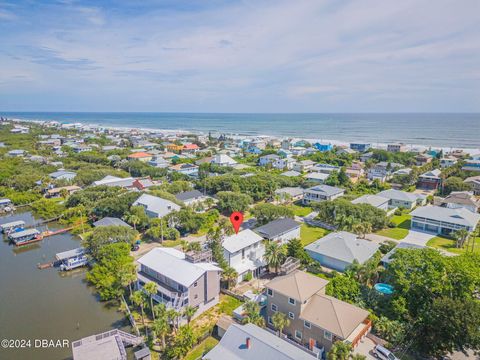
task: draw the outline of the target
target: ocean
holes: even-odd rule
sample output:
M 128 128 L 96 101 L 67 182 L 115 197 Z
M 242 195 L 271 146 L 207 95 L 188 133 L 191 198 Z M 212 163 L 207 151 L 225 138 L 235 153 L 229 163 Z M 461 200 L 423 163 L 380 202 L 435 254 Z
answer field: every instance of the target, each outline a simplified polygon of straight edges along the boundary
M 380 144 L 399 142 L 412 145 L 436 146 L 446 148 L 480 148 L 480 113 L 443 114 L 437 113 L 408 113 L 338 114 L 316 113 L 297 114 L 209 113 L 145 113 L 41 112 L 0 112 L 0 116 L 11 118 L 30 120 L 53 120 L 65 123 L 77 122 L 104 126 L 155 129 L 196 131 L 205 133 L 209 132 L 245 135 L 267 135 L 347 142 L 359 141 Z

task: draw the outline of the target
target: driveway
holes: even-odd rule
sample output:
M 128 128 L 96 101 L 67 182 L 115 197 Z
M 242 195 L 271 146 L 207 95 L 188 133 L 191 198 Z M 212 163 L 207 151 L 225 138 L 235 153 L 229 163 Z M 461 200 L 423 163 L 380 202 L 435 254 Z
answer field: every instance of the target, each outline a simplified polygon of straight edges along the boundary
M 426 243 L 431 239 L 436 236 L 435 234 L 414 230 L 410 230 L 408 234 L 404 239 L 400 240 L 400 242 L 404 242 L 418 245 L 422 246 L 426 246 Z
M 367 360 L 372 360 L 376 359 L 373 355 L 373 350 L 375 346 L 376 345 L 374 341 L 367 337 L 364 337 L 358 344 L 353 351 L 354 354 L 360 354 L 365 356 Z

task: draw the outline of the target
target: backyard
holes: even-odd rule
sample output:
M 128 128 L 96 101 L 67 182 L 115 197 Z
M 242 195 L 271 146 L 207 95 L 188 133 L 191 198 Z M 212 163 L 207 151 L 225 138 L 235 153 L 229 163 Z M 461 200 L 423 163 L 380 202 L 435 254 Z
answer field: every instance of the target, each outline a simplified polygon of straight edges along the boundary
M 319 227 L 311 226 L 307 224 L 303 224 L 301 225 L 300 234 L 301 232 L 300 238 L 302 242 L 302 245 L 305 246 L 326 235 L 330 232 L 329 231 L 325 229 Z
M 447 251 L 456 254 L 461 254 L 467 252 L 467 245 L 468 247 L 468 251 L 471 251 L 472 243 L 468 241 L 468 244 L 465 244 L 463 248 L 457 248 L 455 240 L 451 238 L 442 236 L 437 236 L 427 241 L 427 246 Z M 480 237 L 475 237 L 475 241 L 474 252 L 476 253 L 480 253 Z
M 403 214 L 401 215 L 393 215 L 390 221 L 397 226 L 393 228 L 389 227 L 378 231 L 376 234 L 387 237 L 397 240 L 402 240 L 407 236 L 410 229 L 411 215 L 407 214 Z
M 294 204 L 290 204 L 292 205 L 288 205 L 287 207 L 292 210 L 295 216 L 303 217 L 311 213 L 312 212 L 312 208 L 305 206 L 301 206 Z
M 185 356 L 184 360 L 195 360 L 200 359 L 203 355 L 209 351 L 218 344 L 218 340 L 210 336 L 209 336 L 199 344 L 190 352 Z

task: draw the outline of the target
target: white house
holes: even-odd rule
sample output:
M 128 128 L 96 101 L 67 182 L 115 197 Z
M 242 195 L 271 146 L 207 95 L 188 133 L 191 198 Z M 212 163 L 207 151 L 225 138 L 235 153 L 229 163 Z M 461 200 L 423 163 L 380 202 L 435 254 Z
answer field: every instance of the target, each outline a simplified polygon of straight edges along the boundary
M 292 169 L 299 172 L 307 172 L 311 170 L 315 163 L 311 160 L 302 160 L 304 161 L 300 161 L 293 164 L 293 168 Z
M 293 158 L 289 157 L 285 158 L 281 158 L 277 159 L 274 161 L 272 163 L 273 168 L 281 170 L 286 169 L 291 170 L 295 161 Z
M 246 275 L 250 273 L 255 277 L 259 276 L 264 272 L 266 264 L 263 258 L 265 252 L 265 248 L 262 237 L 249 229 L 245 229 L 237 234 L 226 237 L 222 244 L 224 251 L 224 256 L 229 266 L 233 267 L 238 274 L 237 283 L 241 282 Z
M 269 154 L 267 155 L 261 156 L 259 159 L 259 165 L 262 166 L 266 166 L 267 164 L 275 162 L 277 160 L 281 159 L 280 156 L 279 156 L 275 154 Z
M 476 227 L 480 219 L 480 214 L 471 211 L 465 208 L 452 208 L 433 206 L 426 206 L 418 208 L 411 212 L 412 217 L 411 224 L 411 228 L 438 234 L 448 235 L 457 230 L 462 229 L 472 232 Z
M 397 208 L 412 209 L 418 205 L 424 205 L 426 201 L 425 197 L 421 195 L 393 189 L 389 189 L 381 192 L 377 194 L 378 196 L 389 199 L 389 208 Z
M 313 172 L 305 175 L 304 178 L 308 181 L 315 182 L 323 185 L 330 175 L 331 174 L 319 172 Z
M 303 200 L 302 200 L 304 204 L 308 204 L 311 202 L 317 202 L 333 200 L 344 195 L 344 189 L 339 188 L 326 185 L 319 185 L 304 190 Z
M 389 199 L 378 195 L 374 195 L 366 194 L 352 201 L 352 204 L 368 204 L 379 209 L 386 211 L 388 211 L 389 205 Z
M 237 163 L 234 159 L 229 156 L 225 154 L 218 154 L 214 156 L 214 157 L 211 161 L 211 163 L 216 165 L 223 166 L 233 166 L 237 164 Z
M 168 200 L 147 194 L 142 194 L 131 206 L 141 206 L 145 208 L 145 212 L 148 216 L 152 218 L 161 218 L 169 214 L 174 211 L 179 211 L 181 207 L 178 205 Z

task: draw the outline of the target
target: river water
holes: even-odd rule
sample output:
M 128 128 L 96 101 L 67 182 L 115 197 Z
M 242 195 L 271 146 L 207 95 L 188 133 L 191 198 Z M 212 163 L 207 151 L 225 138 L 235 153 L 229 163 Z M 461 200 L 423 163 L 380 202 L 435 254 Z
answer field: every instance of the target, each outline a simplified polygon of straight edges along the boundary
M 80 239 L 67 233 L 46 238 L 41 242 L 22 248 L 15 248 L 6 241 L 0 241 L 0 339 L 30 339 L 32 348 L 16 349 L 5 349 L 0 347 L 0 359 L 23 359 L 50 360 L 71 358 L 71 346 L 63 348 L 34 348 L 34 339 L 62 340 L 67 338 L 70 342 L 94 334 L 109 330 L 115 327 L 124 328 L 127 324 L 122 314 L 117 311 L 117 306 L 100 303 L 92 288 L 85 283 L 85 268 L 67 273 L 60 272 L 55 268 L 39 270 L 36 264 L 49 262 L 54 259 L 56 253 L 80 246 Z M 7 216 L 0 217 L 0 223 L 24 219 L 28 225 L 38 221 L 28 211 Z M 49 225 L 50 229 L 54 230 L 56 225 Z

